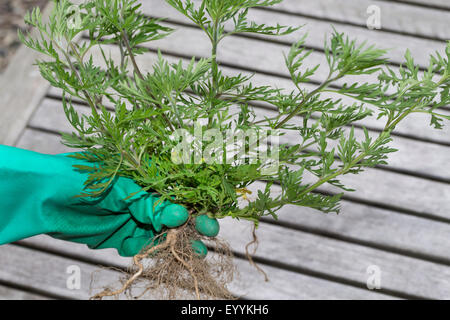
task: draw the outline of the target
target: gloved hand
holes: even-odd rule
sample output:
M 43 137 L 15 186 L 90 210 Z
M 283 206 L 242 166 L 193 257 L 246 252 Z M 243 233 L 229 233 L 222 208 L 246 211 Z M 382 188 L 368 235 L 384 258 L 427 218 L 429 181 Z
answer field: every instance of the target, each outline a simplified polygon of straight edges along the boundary
M 80 160 L 63 155 L 47 155 L 25 150 L 0 145 L 0 245 L 40 234 L 47 234 L 56 238 L 86 244 L 93 249 L 116 248 L 121 256 L 132 256 L 138 253 L 143 247 L 151 242 L 153 237 L 162 230 L 163 226 L 171 228 L 184 224 L 189 216 L 185 207 L 166 201 L 153 208 L 154 203 L 158 200 L 157 196 L 142 191 L 125 202 L 124 198 L 142 189 L 130 179 L 119 176 L 103 197 L 91 203 L 73 197 L 82 192 L 87 176 L 74 168 L 73 164 L 87 164 Z M 219 231 L 218 221 L 204 216 L 198 216 L 196 220 L 196 230 L 207 236 L 216 236 Z M 194 241 L 193 248 L 199 255 L 205 256 L 207 252 L 206 247 L 202 242 Z

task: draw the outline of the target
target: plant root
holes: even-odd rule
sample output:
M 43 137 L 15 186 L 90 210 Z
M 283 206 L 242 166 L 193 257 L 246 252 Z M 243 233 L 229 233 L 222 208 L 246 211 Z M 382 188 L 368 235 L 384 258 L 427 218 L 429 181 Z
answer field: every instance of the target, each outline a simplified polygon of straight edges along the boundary
M 153 241 L 152 245 L 146 247 L 138 254 L 133 257 L 133 264 L 123 281 L 122 287 L 116 290 L 106 288 L 101 292 L 94 295 L 91 299 L 102 299 L 106 297 L 117 297 L 122 294 L 126 294 L 129 298 L 138 299 L 150 292 L 155 299 L 234 299 L 233 295 L 227 290 L 227 284 L 232 281 L 236 273 L 236 269 L 233 263 L 231 250 L 224 241 L 201 236 L 197 233 L 193 224 L 189 222 L 179 228 L 171 229 Z M 192 240 L 201 240 L 214 247 L 214 252 L 209 253 L 207 258 L 200 258 L 192 249 Z M 138 283 L 143 284 L 143 291 L 136 295 L 131 292 L 138 287 Z
M 264 281 L 266 282 L 270 281 L 267 274 L 259 265 L 255 263 L 252 256 L 256 253 L 259 243 L 258 236 L 257 238 L 256 231 L 256 225 L 254 225 L 252 229 L 252 235 L 253 239 L 245 246 L 246 256 L 250 264 L 258 270 L 264 277 Z M 254 245 L 253 253 L 248 252 L 251 245 Z

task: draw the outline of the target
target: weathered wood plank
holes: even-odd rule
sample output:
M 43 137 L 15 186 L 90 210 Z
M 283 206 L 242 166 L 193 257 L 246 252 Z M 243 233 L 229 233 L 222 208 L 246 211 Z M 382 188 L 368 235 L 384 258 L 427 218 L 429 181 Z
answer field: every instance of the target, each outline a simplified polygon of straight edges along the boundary
M 257 23 L 264 23 L 268 25 L 275 25 L 278 23 L 291 26 L 304 26 L 299 31 L 290 35 L 280 37 L 254 36 L 265 39 L 292 43 L 298 41 L 301 36 L 306 33 L 309 34 L 304 45 L 323 50 L 324 48 L 324 37 L 331 34 L 334 27 L 338 32 L 343 32 L 351 38 L 355 38 L 359 41 L 368 41 L 368 42 L 389 50 L 387 55 L 393 63 L 403 63 L 406 48 L 409 48 L 417 63 L 423 67 L 427 67 L 429 60 L 429 55 L 438 50 L 442 50 L 445 44 L 441 41 L 426 39 L 422 39 L 412 36 L 393 33 L 380 32 L 342 23 L 333 23 L 316 19 L 288 14 L 267 10 L 254 9 L 249 11 L 248 19 Z M 168 18 L 170 22 L 183 23 L 194 27 L 194 23 L 166 3 L 154 0 L 142 2 L 142 10 L 151 17 Z M 184 28 L 182 26 L 177 26 L 176 29 Z
M 61 138 L 57 135 L 52 134 L 38 131 L 30 129 L 26 129 L 20 138 L 16 145 L 17 147 L 38 152 L 50 154 L 56 154 L 70 152 L 79 151 L 67 147 L 61 144 Z
M 0 285 L 0 300 L 49 300 L 49 298 L 36 294 L 24 291 L 17 289 L 4 286 Z
M 370 202 L 383 204 L 388 207 L 403 208 L 430 217 L 437 217 L 448 221 L 450 217 L 449 215 L 450 205 L 448 199 L 450 199 L 450 189 L 449 184 L 422 179 L 406 175 L 385 171 L 377 169 L 367 170 L 357 176 L 348 175 L 341 178 L 342 183 L 357 190 L 347 195 L 359 199 L 364 199 Z M 323 186 L 318 190 L 333 192 L 341 192 L 335 188 L 330 186 Z
M 411 255 L 450 263 L 450 245 L 448 238 L 450 231 L 450 224 L 439 222 L 396 212 L 391 210 L 383 209 L 343 200 L 340 215 L 322 213 L 310 208 L 293 206 L 285 206 L 279 212 L 279 223 L 315 233 L 328 235 L 332 237 L 358 243 L 362 243 L 369 246 L 385 248 L 392 251 L 405 252 Z M 265 184 L 257 183 L 251 189 L 255 193 L 257 189 L 263 189 Z M 274 193 L 279 190 L 279 186 L 273 186 Z M 250 198 L 255 196 L 250 194 Z
M 277 226 L 261 223 L 257 233 L 259 238 L 259 247 L 256 256 L 306 269 L 365 284 L 367 280 L 367 267 L 372 266 L 378 266 L 381 271 L 381 287 L 386 290 L 391 290 L 421 297 L 441 299 L 450 298 L 450 267 L 442 265 L 373 249 L 303 232 L 288 229 Z M 224 218 L 221 222 L 221 236 L 228 240 L 235 250 L 243 250 L 247 240 L 251 241 L 251 224 L 241 221 L 233 221 Z
M 437 7 L 450 9 L 450 3 L 446 0 L 426 0 L 428 1 L 420 0 L 395 0 L 393 1 L 405 3 L 416 4 L 423 6 L 437 6 Z
M 380 266 L 382 273 L 382 280 L 381 284 L 383 289 L 431 298 L 449 298 L 450 286 L 448 275 L 450 268 L 444 266 L 365 247 L 314 235 L 262 223 L 258 233 L 260 244 L 257 257 L 284 264 L 303 270 L 320 273 L 327 276 L 357 283 L 364 285 L 367 279 L 367 268 L 372 265 Z M 228 240 L 236 251 L 243 253 L 245 245 L 250 238 L 250 224 L 229 219 L 221 221 L 222 226 L 220 236 Z M 261 275 L 253 273 L 250 268 L 242 269 L 248 263 L 238 259 L 243 265 L 238 264 L 242 274 L 240 279 L 245 280 L 245 287 L 249 298 L 260 298 L 254 296 L 262 293 L 262 288 L 260 287 Z M 88 252 L 85 246 L 77 246 L 67 243 L 60 243 L 53 239 L 41 240 L 37 242 L 33 239 L 23 243 L 45 243 L 45 247 L 60 250 L 71 254 L 83 252 L 83 257 L 95 256 L 96 252 Z M 276 275 L 271 275 L 271 282 L 276 282 L 283 278 L 280 274 Z M 291 284 L 289 289 L 291 295 L 301 287 Z M 267 288 L 276 294 L 277 290 L 273 284 Z M 262 267 L 270 271 L 274 269 L 265 265 Z M 249 288 L 250 283 L 254 286 Z M 267 297 L 267 292 L 263 294 Z
M 426 0 L 428 1 L 420 0 L 394 0 L 394 1 L 403 3 L 416 4 L 423 6 L 437 6 L 437 7 L 450 9 L 450 3 L 446 0 Z
M 0 143 L 7 145 L 14 145 L 27 123 L 29 118 L 45 94 L 49 86 L 48 82 L 42 78 L 37 67 L 32 66 L 37 59 L 41 56 L 34 51 L 22 45 L 10 62 L 8 67 L 0 77 Z M 52 8 L 52 3 L 50 3 L 43 13 L 44 17 L 48 17 Z M 33 34 L 37 34 L 35 29 Z
M 254 272 L 248 262 L 240 259 L 235 259 L 236 265 L 241 275 L 230 284 L 230 290 L 238 296 L 244 296 L 249 299 L 358 299 L 385 299 L 390 297 L 372 291 L 351 287 L 328 281 L 272 267 L 267 266 L 267 271 L 271 277 L 271 281 L 267 283 L 262 280 L 260 275 Z M 85 259 L 97 261 L 101 261 L 103 265 L 111 265 L 126 268 L 129 264 L 129 259 L 119 257 L 114 249 L 93 250 L 89 250 L 86 246 L 54 239 L 46 236 L 40 236 L 21 241 L 21 243 L 32 245 L 38 248 L 43 248 L 77 257 L 81 256 Z M 0 255 L 2 249 L 0 246 Z
M 367 9 L 370 5 L 376 5 L 381 9 L 382 29 L 389 31 L 393 31 L 401 34 L 405 33 L 412 34 L 424 37 L 446 40 L 449 38 L 449 33 L 448 22 L 450 19 L 450 12 L 448 11 L 406 5 L 401 3 L 395 3 L 391 1 L 379 1 L 375 2 L 368 0 L 349 1 L 347 0 L 318 0 L 314 1 L 304 0 L 287 0 L 274 7 L 279 10 L 283 10 L 293 14 L 303 15 L 320 19 L 326 19 L 345 23 L 349 23 L 365 27 L 368 18 Z
M 252 72 L 260 72 L 290 78 L 289 73 L 286 68 L 283 54 L 289 50 L 289 46 L 272 42 L 264 42 L 258 39 L 231 36 L 224 39 L 221 43 L 217 56 L 220 63 Z M 169 37 L 163 39 L 158 41 L 146 43 L 145 47 L 154 50 L 160 49 L 164 52 L 178 54 L 183 56 L 210 57 L 211 45 L 208 38 L 201 30 L 194 28 L 180 28 Z M 329 72 L 328 67 L 324 53 L 317 51 L 313 51 L 309 56 L 305 63 L 311 66 L 320 65 L 316 72 L 311 78 L 314 82 L 321 82 L 326 80 Z M 347 76 L 337 81 L 333 84 L 340 86 L 345 83 L 362 82 L 376 82 L 376 75 L 363 75 L 359 76 Z M 440 52 L 442 53 L 446 45 L 442 45 Z M 394 71 L 398 68 L 392 67 Z M 183 43 L 182 47 L 178 44 Z
M 12 245 L 0 246 L 0 256 L 9 258 L 2 258 L 2 266 L 0 269 L 0 279 L 5 279 L 25 287 L 40 290 L 44 290 L 49 293 L 63 298 L 80 299 L 85 299 L 89 297 L 90 281 L 91 273 L 97 269 L 96 267 L 76 260 L 64 258 Z M 67 288 L 67 281 L 69 274 L 66 273 L 68 267 L 73 265 L 78 266 L 81 272 L 81 290 L 71 290 Z M 106 284 L 118 279 L 119 273 L 108 270 L 99 273 L 99 283 Z

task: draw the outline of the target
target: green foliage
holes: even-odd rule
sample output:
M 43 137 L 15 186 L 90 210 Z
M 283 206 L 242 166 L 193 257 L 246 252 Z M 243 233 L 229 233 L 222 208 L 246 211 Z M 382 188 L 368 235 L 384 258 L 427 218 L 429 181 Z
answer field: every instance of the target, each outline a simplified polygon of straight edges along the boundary
M 37 40 L 21 34 L 21 39 L 27 46 L 49 57 L 37 63 L 44 78 L 64 92 L 63 108 L 75 132 L 63 135 L 65 145 L 85 151 L 74 156 L 91 162 L 91 166 L 78 166 L 77 169 L 89 173 L 84 196 L 95 197 L 106 191 L 118 175 L 133 178 L 146 191 L 159 193 L 161 197 L 186 206 L 195 213 L 207 213 L 219 218 L 230 216 L 258 222 L 265 214 L 277 218 L 276 211 L 288 204 L 313 208 L 326 212 L 338 212 L 341 194 L 330 196 L 315 193 L 317 188 L 327 183 L 347 191 L 352 189 L 338 181 L 342 175 L 359 173 L 368 167 L 386 164 L 389 153 L 396 151 L 389 146 L 392 130 L 407 116 L 414 113 L 429 113 L 431 125 L 439 129 L 449 117 L 440 113 L 438 109 L 450 103 L 450 41 L 444 55 L 437 53 L 430 58 L 429 68 L 421 71 L 407 50 L 404 64 L 396 71 L 388 65 L 384 50 L 355 41 L 336 31 L 325 44 L 324 64 L 310 66 L 308 59 L 314 52 L 305 49 L 306 36 L 301 37 L 285 56 L 286 65 L 296 89 L 290 93 L 270 86 L 254 86 L 251 76 L 223 74 L 216 57 L 221 39 L 231 35 L 243 33 L 278 36 L 294 33 L 298 28 L 260 24 L 248 20 L 248 13 L 252 8 L 275 5 L 282 0 L 165 0 L 169 4 L 188 18 L 206 33 L 211 42 L 211 58 L 170 64 L 160 53 L 151 70 L 141 70 L 135 57 L 146 52 L 143 44 L 163 38 L 173 32 L 160 21 L 148 18 L 139 11 L 137 0 L 88 0 L 74 11 L 70 0 L 57 1 L 49 22 L 44 24 L 38 8 L 26 16 L 26 21 L 40 30 Z M 218 129 L 219 135 L 209 140 L 238 136 L 242 130 L 268 131 L 280 136 L 289 135 L 289 142 L 271 150 L 280 158 L 274 170 L 264 170 L 267 163 L 260 159 L 238 157 L 256 145 L 264 145 L 262 139 L 246 143 L 231 163 L 224 163 L 228 150 L 213 150 L 206 145 L 191 145 L 191 162 L 181 164 L 176 161 L 178 140 L 173 133 L 181 128 L 194 137 L 211 129 Z M 374 115 L 386 125 L 377 136 L 364 129 L 364 137 L 359 141 L 352 123 Z M 328 68 L 327 77 L 313 90 L 306 90 L 302 85 L 308 82 L 324 67 Z M 261 119 L 255 109 L 255 102 L 262 102 L 277 111 L 272 116 Z M 92 109 L 89 115 L 78 114 L 71 103 L 74 98 L 83 100 Z M 246 188 L 258 181 L 266 182 L 266 188 L 253 194 Z M 120 59 L 113 59 L 105 48 L 114 44 L 120 53 Z M 330 93 L 339 96 L 353 99 L 350 105 L 337 98 L 330 98 Z M 281 185 L 281 192 L 275 196 L 271 191 L 275 184 Z M 95 49 L 104 60 L 100 63 L 94 63 Z M 215 155 L 214 161 L 206 161 L 201 154 Z M 357 79 L 367 79 L 378 79 L 368 83 Z

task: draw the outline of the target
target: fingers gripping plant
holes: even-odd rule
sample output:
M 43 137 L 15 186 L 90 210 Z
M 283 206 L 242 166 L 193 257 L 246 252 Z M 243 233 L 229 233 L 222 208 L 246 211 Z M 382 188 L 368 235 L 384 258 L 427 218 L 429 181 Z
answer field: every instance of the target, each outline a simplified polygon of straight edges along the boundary
M 322 184 L 330 184 L 345 191 L 352 190 L 340 182 L 340 176 L 359 173 L 368 167 L 386 164 L 389 153 L 396 151 L 389 146 L 392 132 L 401 121 L 414 112 L 430 115 L 430 124 L 439 130 L 449 117 L 439 112 L 440 108 L 450 103 L 450 41 L 444 51 L 431 56 L 428 69 L 420 70 L 407 50 L 404 64 L 397 70 L 389 66 L 384 50 L 355 41 L 336 31 L 326 40 L 322 65 L 308 65 L 308 57 L 313 52 L 305 48 L 305 36 L 298 41 L 285 56 L 286 65 L 296 90 L 292 91 L 252 84 L 252 77 L 242 74 L 229 75 L 221 70 L 217 57 L 222 39 L 237 34 L 249 33 L 272 36 L 289 35 L 299 29 L 280 25 L 270 26 L 248 21 L 248 9 L 278 4 L 283 0 L 165 0 L 171 6 L 189 19 L 204 32 L 211 43 L 211 54 L 209 58 L 176 63 L 169 62 L 159 52 L 151 70 L 141 70 L 136 57 L 148 51 L 142 44 L 164 38 L 174 31 L 160 21 L 144 16 L 136 0 L 89 0 L 74 9 L 69 0 L 57 1 L 49 23 L 44 23 L 37 8 L 25 20 L 38 29 L 41 35 L 36 39 L 21 34 L 21 39 L 27 46 L 50 57 L 37 63 L 43 77 L 63 92 L 63 108 L 74 130 L 73 134 L 62 134 L 66 146 L 84 150 L 74 156 L 92 163 L 77 168 L 90 174 L 82 197 L 95 198 L 106 192 L 117 176 L 131 177 L 145 191 L 159 193 L 160 198 L 184 205 L 194 217 L 202 213 L 217 218 L 230 217 L 253 221 L 256 227 L 262 217 L 269 215 L 277 219 L 277 211 L 286 204 L 309 207 L 325 212 L 338 212 L 341 194 L 326 195 L 315 192 Z M 352 123 L 374 115 L 386 125 L 377 135 L 364 129 L 363 138 L 358 138 Z M 81 100 L 91 108 L 90 115 L 79 115 L 72 105 L 72 99 Z M 260 116 L 254 106 L 263 104 L 273 112 L 271 116 Z M 265 182 L 265 187 L 249 198 L 250 188 L 256 182 Z M 312 80 L 318 71 L 327 69 L 327 76 L 318 84 Z M 196 282 L 194 258 L 186 268 Z M 280 143 L 269 143 L 265 138 L 270 135 L 279 139 Z M 198 141 L 202 139 L 217 143 L 214 148 Z M 282 191 L 275 196 L 270 190 L 277 184 Z M 256 138 L 240 135 L 249 130 L 256 134 Z M 259 157 L 261 150 L 268 150 L 271 156 Z M 305 83 L 314 84 L 316 89 L 305 89 Z M 229 144 L 229 137 L 243 137 Z M 190 153 L 182 152 L 181 144 L 189 149 Z M 203 288 L 197 283 L 195 287 L 197 294 Z M 113 57 L 111 50 L 119 51 L 118 57 Z M 95 57 L 101 57 L 101 63 L 95 64 Z

